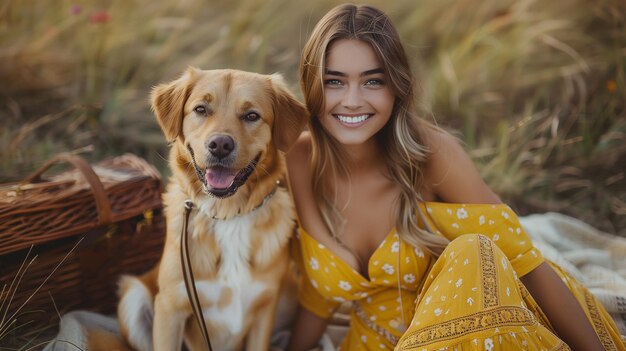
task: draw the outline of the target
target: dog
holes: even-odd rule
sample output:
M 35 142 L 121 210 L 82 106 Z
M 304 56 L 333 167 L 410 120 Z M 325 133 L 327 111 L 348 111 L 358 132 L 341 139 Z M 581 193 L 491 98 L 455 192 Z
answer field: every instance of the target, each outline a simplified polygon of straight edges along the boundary
M 276 306 L 290 266 L 288 244 L 295 227 L 295 211 L 288 190 L 276 184 L 283 180 L 286 172 L 284 154 L 295 141 L 303 129 L 308 116 L 307 110 L 289 91 L 280 74 L 265 75 L 235 70 L 201 70 L 190 67 L 178 80 L 154 87 L 151 96 L 152 108 L 163 132 L 170 142 L 169 165 L 172 173 L 163 198 L 167 230 L 162 257 L 156 267 L 141 277 L 123 276 L 120 281 L 120 300 L 117 313 L 122 335 L 135 350 L 179 350 L 183 342 L 190 351 L 207 349 L 199 323 L 194 319 L 181 268 L 181 235 L 185 218 L 185 200 L 191 200 L 194 206 L 188 218 L 189 255 L 202 312 L 213 350 L 268 350 Z

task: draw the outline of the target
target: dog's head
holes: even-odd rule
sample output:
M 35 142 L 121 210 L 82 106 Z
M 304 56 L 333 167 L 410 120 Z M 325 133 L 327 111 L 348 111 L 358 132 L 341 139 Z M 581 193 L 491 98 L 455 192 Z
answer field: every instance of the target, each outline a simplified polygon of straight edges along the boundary
M 166 137 L 172 142 L 184 147 L 188 154 L 181 156 L 192 163 L 205 191 L 209 194 L 222 198 L 233 195 L 258 167 L 268 167 L 262 163 L 273 157 L 278 150 L 286 151 L 293 144 L 304 127 L 308 114 L 306 108 L 292 96 L 280 75 L 264 75 L 234 70 L 200 70 L 190 67 L 178 80 L 155 87 L 151 96 L 153 110 Z

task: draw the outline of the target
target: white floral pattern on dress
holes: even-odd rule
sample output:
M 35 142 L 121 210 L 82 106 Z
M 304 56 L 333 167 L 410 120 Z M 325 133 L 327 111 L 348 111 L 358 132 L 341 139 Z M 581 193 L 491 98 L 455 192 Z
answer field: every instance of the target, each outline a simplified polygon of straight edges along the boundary
M 352 288 L 351 284 L 349 282 L 341 280 L 340 282 L 339 280 L 339 286 L 342 290 L 347 291 L 351 290 Z
M 490 351 L 493 349 L 494 345 L 493 340 L 491 338 L 487 338 L 484 340 L 484 344 L 485 350 Z
M 318 270 L 319 268 L 319 264 L 318 260 L 314 257 L 311 257 L 310 261 L 309 262 L 310 267 L 314 270 Z
M 400 243 L 397 241 L 396 241 L 392 244 L 391 249 L 391 250 L 394 254 L 395 253 L 399 252 L 400 247 Z
M 408 273 L 410 274 L 405 274 L 403 278 L 405 282 L 410 284 L 414 283 L 416 279 L 415 275 Z
M 390 275 L 394 273 L 395 270 L 393 266 L 387 263 L 382 266 L 383 271 L 385 271 L 385 273 L 390 274 Z
M 468 214 L 465 208 L 458 208 L 456 214 L 458 219 L 464 219 L 468 218 Z

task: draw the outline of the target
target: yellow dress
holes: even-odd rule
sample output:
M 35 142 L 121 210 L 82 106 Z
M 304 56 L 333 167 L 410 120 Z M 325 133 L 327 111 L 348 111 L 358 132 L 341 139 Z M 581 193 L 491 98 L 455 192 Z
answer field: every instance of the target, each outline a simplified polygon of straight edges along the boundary
M 293 254 L 301 270 L 300 305 L 323 318 L 329 318 L 340 304 L 350 301 L 353 305 L 348 333 L 340 346 L 341 350 L 567 350 L 570 349 L 557 337 L 540 309 L 518 279 L 541 264 L 544 259 L 521 226 L 515 213 L 506 205 L 458 204 L 427 202 L 420 205 L 430 228 L 452 241 L 437 260 L 426 251 L 413 247 L 401 240 L 395 230 L 391 231 L 372 255 L 368 263 L 369 280 L 300 228 Z M 606 350 L 626 350 L 616 326 L 606 311 L 585 288 L 555 265 L 556 270 L 582 305 Z

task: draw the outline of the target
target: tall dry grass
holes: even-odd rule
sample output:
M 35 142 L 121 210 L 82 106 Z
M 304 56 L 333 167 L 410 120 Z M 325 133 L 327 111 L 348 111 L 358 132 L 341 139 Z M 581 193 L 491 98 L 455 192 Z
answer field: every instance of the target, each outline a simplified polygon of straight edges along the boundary
M 29 279 L 29 270 L 38 257 L 37 255 L 31 256 L 32 246 L 30 247 L 11 281 L 0 281 L 0 350 L 17 350 L 21 351 L 40 350 L 48 343 L 56 329 L 54 325 L 42 326 L 34 320 L 41 321 L 48 311 L 33 309 L 28 306 L 30 301 L 42 288 L 46 288 L 46 284 L 84 239 L 80 239 L 76 243 L 55 266 L 49 267 L 49 273 L 44 277 L 37 277 L 38 285 L 31 291 L 23 291 L 22 284 Z M 51 294 L 50 296 L 51 304 L 55 309 L 59 318 L 60 316 Z
M 624 176 L 626 153 L 625 83 L 626 51 L 626 9 L 622 0 L 566 0 L 555 2 L 532 0 L 498 0 L 378 1 L 369 2 L 385 10 L 394 20 L 406 44 L 422 88 L 424 111 L 444 125 L 458 129 L 489 184 L 521 212 L 555 210 L 574 215 L 608 232 L 626 235 L 626 190 Z M 338 1 L 311 2 L 280 0 L 201 1 L 197 0 L 158 2 L 144 0 L 68 1 L 5 0 L 0 6 L 0 164 L 0 181 L 21 178 L 54 153 L 70 150 L 91 150 L 87 157 L 94 159 L 127 151 L 138 153 L 164 170 L 165 142 L 149 110 L 147 95 L 152 85 L 173 78 L 189 65 L 205 68 L 231 67 L 268 73 L 282 71 L 297 92 L 296 75 L 299 51 L 316 21 Z

